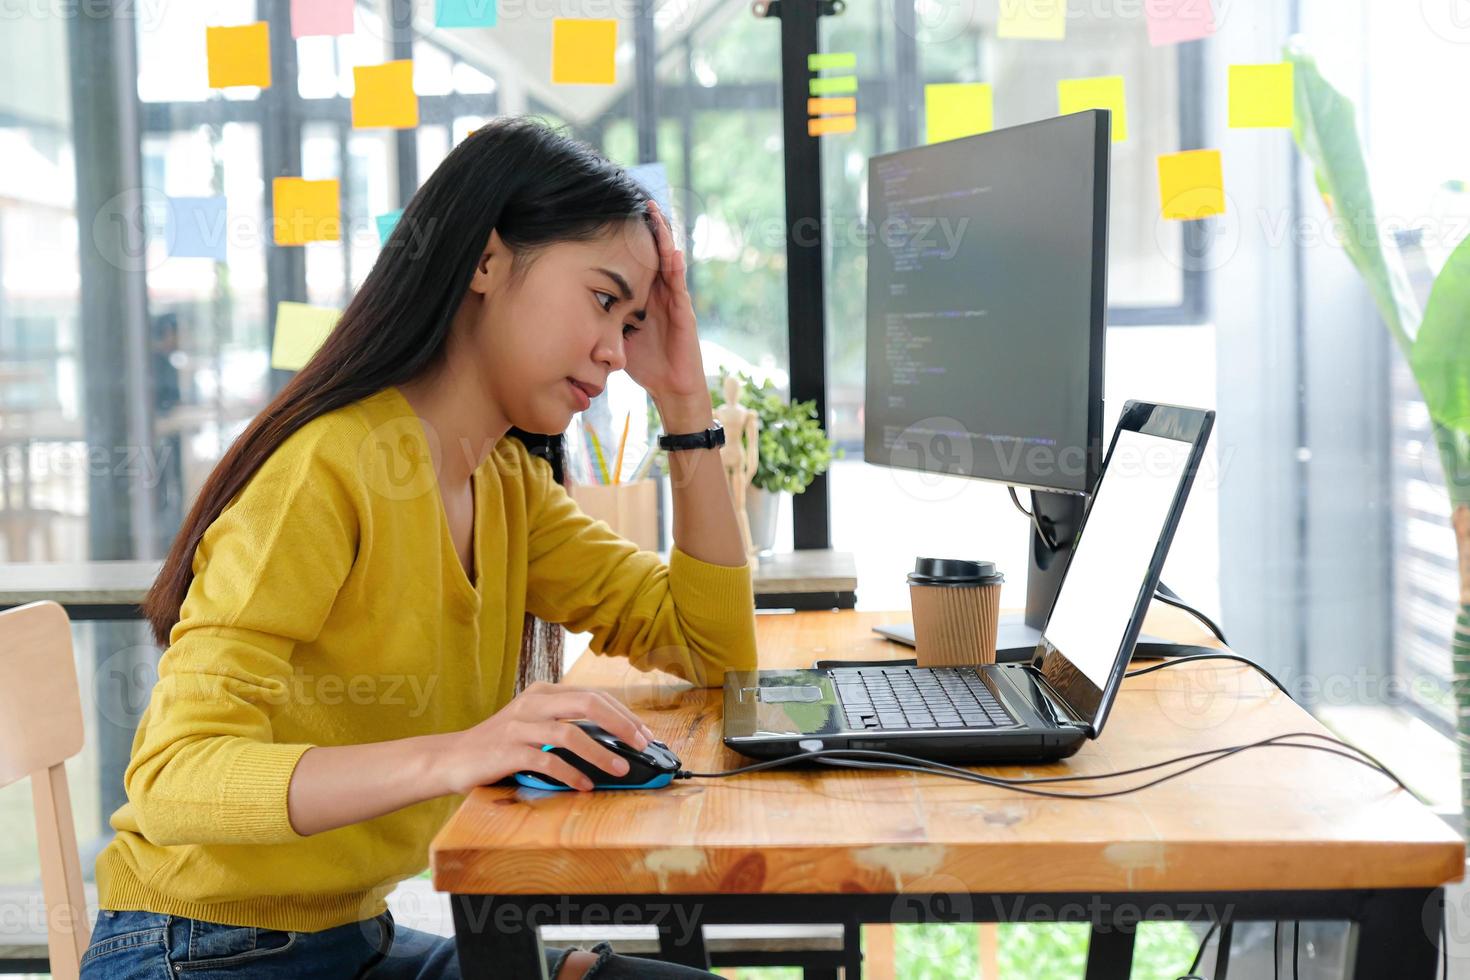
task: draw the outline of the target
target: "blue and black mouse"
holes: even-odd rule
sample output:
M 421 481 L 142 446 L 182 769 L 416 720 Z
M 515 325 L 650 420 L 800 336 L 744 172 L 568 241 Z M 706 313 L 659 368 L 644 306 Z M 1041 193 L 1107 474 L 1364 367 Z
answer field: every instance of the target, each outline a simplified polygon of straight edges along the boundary
M 680 760 L 664 743 L 654 740 L 641 752 L 595 723 L 583 720 L 574 723 L 596 741 L 629 762 L 628 774 L 619 776 L 600 769 L 565 748 L 547 745 L 541 749 L 555 754 L 589 777 L 595 789 L 652 789 L 669 785 L 682 766 Z M 534 789 L 564 791 L 570 788 L 553 777 L 537 772 L 521 771 L 514 776 L 519 785 Z

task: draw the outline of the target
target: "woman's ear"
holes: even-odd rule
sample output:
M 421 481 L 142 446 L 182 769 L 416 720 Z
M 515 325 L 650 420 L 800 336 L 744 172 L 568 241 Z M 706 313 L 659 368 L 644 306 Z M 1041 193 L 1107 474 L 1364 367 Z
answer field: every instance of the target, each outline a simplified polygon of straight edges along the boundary
M 511 253 L 496 230 L 492 230 L 490 237 L 478 259 L 470 287 L 472 291 L 482 294 L 489 294 L 508 277 L 511 265 Z

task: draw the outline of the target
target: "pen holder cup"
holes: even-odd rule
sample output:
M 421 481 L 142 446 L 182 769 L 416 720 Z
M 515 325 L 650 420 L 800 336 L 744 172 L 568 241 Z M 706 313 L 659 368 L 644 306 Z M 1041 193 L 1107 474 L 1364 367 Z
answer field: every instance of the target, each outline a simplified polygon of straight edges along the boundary
M 644 478 L 633 482 L 607 485 L 579 483 L 568 488 L 569 493 L 584 513 L 595 519 L 603 521 L 617 534 L 637 545 L 642 550 L 658 551 L 658 487 L 656 479 Z

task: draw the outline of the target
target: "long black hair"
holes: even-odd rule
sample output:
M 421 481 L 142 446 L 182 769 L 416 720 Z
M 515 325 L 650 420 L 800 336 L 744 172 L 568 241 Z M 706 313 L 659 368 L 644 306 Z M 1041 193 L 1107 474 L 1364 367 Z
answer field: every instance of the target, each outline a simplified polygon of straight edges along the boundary
M 505 117 L 486 124 L 457 145 L 412 198 L 367 277 L 318 351 L 230 446 L 203 485 L 143 605 L 157 643 L 166 645 L 192 581 L 192 558 L 206 530 L 276 448 L 312 419 L 433 370 L 445 355 L 452 321 L 467 292 L 480 257 L 493 229 L 514 253 L 512 276 L 518 275 L 539 249 L 558 242 L 590 240 L 617 223 L 640 217 L 649 221 L 645 191 L 620 168 L 592 149 L 530 117 Z M 561 632 L 526 614 L 518 687 L 539 675 L 559 676 Z M 551 464 L 557 483 L 565 482 L 563 435 L 530 433 L 513 427 L 509 433 Z

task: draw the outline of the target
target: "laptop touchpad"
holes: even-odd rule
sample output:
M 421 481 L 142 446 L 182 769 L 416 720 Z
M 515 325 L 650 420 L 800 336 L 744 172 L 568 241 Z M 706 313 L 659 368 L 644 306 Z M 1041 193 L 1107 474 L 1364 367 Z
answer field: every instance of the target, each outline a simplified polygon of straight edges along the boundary
M 759 700 L 766 703 L 814 702 L 821 701 L 823 697 L 821 689 L 814 685 L 795 685 L 791 686 L 762 686 L 759 690 Z

